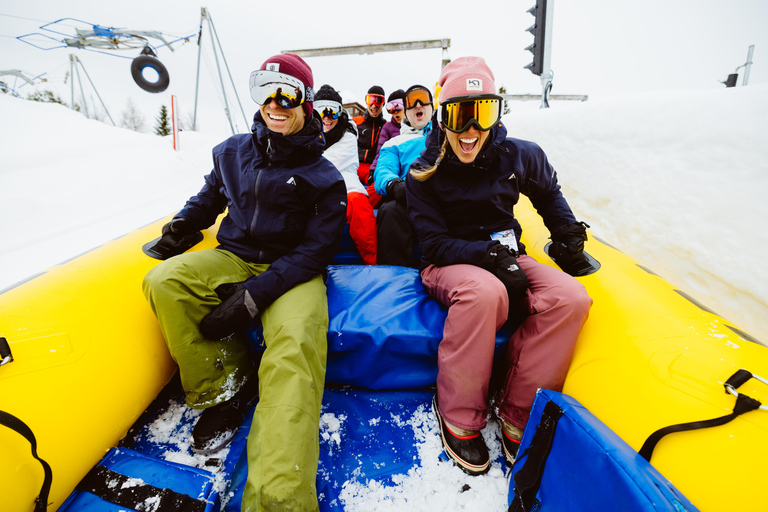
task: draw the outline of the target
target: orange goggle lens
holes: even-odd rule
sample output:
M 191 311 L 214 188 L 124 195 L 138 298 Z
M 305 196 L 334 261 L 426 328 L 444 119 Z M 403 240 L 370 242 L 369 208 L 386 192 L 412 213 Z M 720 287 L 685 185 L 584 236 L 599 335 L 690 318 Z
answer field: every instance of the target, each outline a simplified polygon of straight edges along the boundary
M 424 106 L 431 105 L 431 96 L 429 91 L 425 89 L 415 89 L 407 93 L 404 99 L 404 104 L 406 110 L 413 108 L 419 103 Z

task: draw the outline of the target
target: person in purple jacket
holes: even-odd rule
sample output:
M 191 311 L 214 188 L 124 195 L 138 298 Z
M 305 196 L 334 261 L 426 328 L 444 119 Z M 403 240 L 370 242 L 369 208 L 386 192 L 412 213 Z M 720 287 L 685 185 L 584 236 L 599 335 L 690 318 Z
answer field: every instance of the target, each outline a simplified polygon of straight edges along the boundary
M 405 94 L 405 90 L 399 89 L 389 95 L 385 107 L 387 111 L 391 116 L 391 119 L 385 123 L 379 136 L 376 155 L 370 167 L 368 177 L 368 185 L 366 189 L 372 207 L 377 208 L 380 204 L 383 198 L 376 192 L 374 184 L 374 172 L 377 165 L 380 151 L 385 142 L 399 135 L 401 130 L 401 122 L 405 117 L 405 113 L 403 101 Z
M 413 163 L 406 180 L 407 205 L 423 253 L 421 277 L 426 290 L 449 309 L 438 351 L 437 391 L 433 403 L 445 451 L 467 474 L 484 474 L 490 467 L 489 453 L 480 432 L 486 425 L 489 409 L 501 422 L 503 452 L 508 463 L 513 464 L 537 387 L 561 391 L 577 338 L 593 303 L 582 284 L 561 270 L 540 263 L 527 255 L 520 241 L 521 228 L 512 211 L 521 193 L 527 195 L 549 229 L 553 242 L 550 252 L 557 261 L 582 259 L 586 232 L 583 223 L 578 222 L 561 193 L 555 172 L 541 148 L 534 143 L 507 137 L 506 127 L 500 122 L 503 100 L 496 92 L 493 74 L 482 57 L 462 57 L 445 66 L 440 77 L 440 109 L 420 158 Z M 511 337 L 503 361 L 506 373 L 498 397 L 489 398 L 496 332 L 509 318 L 523 322 Z

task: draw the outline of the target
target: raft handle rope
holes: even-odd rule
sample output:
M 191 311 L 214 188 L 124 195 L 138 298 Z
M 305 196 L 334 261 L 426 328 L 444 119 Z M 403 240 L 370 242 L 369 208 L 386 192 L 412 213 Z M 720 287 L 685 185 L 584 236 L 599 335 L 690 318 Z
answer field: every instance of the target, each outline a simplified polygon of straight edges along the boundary
M 0 367 L 11 362 L 14 360 L 11 352 L 9 343 L 5 337 L 0 337 Z
M 650 462 L 656 444 L 667 434 L 718 426 L 726 424 L 742 414 L 759 409 L 768 410 L 768 406 L 764 406 L 761 402 L 746 395 L 737 392 L 737 388 L 752 378 L 761 381 L 768 386 L 768 380 L 753 374 L 747 370 L 741 369 L 734 373 L 724 384 L 725 392 L 732 394 L 737 398 L 732 413 L 721 417 L 705 420 L 673 425 L 662 428 L 651 434 L 637 453 Z
M 32 431 L 23 421 L 9 413 L 0 410 L 0 424 L 20 434 L 30 443 L 32 456 L 39 461 L 43 468 L 44 476 L 40 492 L 34 501 L 35 505 L 34 512 L 44 512 L 47 510 L 48 500 L 51 488 L 53 476 L 51 467 L 46 461 L 38 456 L 37 451 L 37 441 Z

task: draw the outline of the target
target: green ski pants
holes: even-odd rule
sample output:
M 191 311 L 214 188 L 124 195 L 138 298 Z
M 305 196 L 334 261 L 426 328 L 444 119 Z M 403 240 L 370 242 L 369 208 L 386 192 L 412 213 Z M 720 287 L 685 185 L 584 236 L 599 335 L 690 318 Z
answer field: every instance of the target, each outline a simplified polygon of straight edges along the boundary
M 258 371 L 260 399 L 256 407 L 247 444 L 249 472 L 242 503 L 242 511 L 317 511 L 318 507 L 315 483 L 319 456 L 318 430 L 326 366 L 328 315 L 326 288 L 320 275 L 296 286 L 277 299 L 260 315 L 266 347 Z M 269 265 L 247 263 L 229 252 L 217 248 L 178 255 L 160 264 L 148 273 L 144 281 L 144 293 L 158 320 L 172 356 L 179 366 L 182 383 L 189 407 L 206 408 L 230 398 L 250 376 L 253 370 L 252 355 L 248 342 L 241 334 L 220 342 L 205 339 L 198 330 L 199 322 L 220 303 L 213 289 L 224 283 L 241 282 L 266 270 Z

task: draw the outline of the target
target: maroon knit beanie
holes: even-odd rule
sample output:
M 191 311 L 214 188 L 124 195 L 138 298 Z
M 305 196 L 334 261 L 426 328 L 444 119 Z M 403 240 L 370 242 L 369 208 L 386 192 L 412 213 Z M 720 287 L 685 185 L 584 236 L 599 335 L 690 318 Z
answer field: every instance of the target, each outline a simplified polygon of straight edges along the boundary
M 308 64 L 298 55 L 289 53 L 283 53 L 271 57 L 264 62 L 259 70 L 269 70 L 287 74 L 296 78 L 302 82 L 307 88 L 307 97 L 302 105 L 307 116 L 311 117 L 313 110 L 314 93 L 313 89 L 314 85 L 312 71 Z

